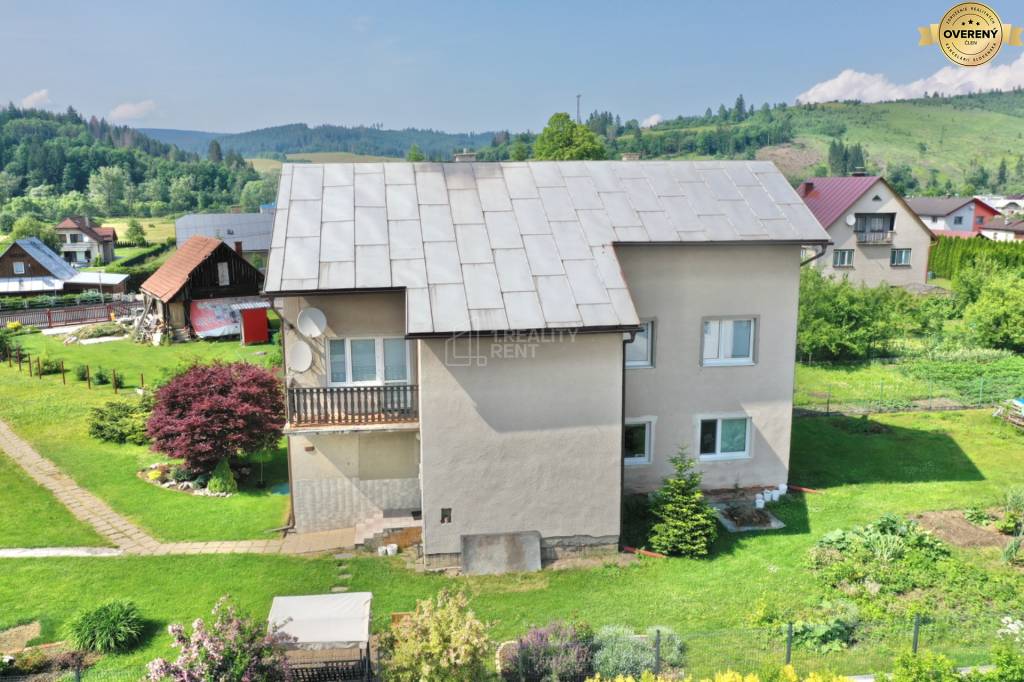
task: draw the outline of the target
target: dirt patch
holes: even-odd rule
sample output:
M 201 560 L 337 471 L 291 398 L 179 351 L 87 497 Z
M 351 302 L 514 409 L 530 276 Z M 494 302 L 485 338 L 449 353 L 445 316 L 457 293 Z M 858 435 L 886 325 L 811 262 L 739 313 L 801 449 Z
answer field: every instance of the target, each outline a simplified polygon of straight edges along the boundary
M 925 512 L 912 517 L 926 529 L 932 532 L 940 539 L 955 546 L 967 548 L 992 547 L 1002 548 L 1007 542 L 1007 537 L 994 530 L 974 525 L 965 519 L 961 511 L 945 511 Z
M 772 161 L 787 178 L 797 178 L 801 180 L 806 178 L 808 169 L 822 161 L 822 155 L 810 145 L 798 140 L 794 142 L 762 148 L 756 152 L 756 159 Z
M 962 403 L 947 397 L 937 397 L 930 399 L 916 400 L 911 402 L 913 409 L 936 410 L 951 410 L 965 407 Z
M 10 654 L 24 649 L 30 641 L 38 637 L 41 632 L 41 627 L 40 622 L 37 621 L 26 624 L 17 626 L 0 632 L 0 652 L 6 653 Z

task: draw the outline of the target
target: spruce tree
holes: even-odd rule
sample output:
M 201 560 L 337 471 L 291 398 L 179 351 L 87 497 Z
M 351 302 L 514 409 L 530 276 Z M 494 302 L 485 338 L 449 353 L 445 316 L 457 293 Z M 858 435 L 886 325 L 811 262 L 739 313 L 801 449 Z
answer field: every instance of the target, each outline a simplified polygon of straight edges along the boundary
M 707 502 L 700 488 L 702 475 L 693 469 L 693 462 L 681 451 L 670 460 L 676 471 L 675 476 L 665 479 L 663 487 L 655 493 L 652 512 L 658 520 L 652 528 L 650 544 L 656 551 L 678 556 L 699 557 L 707 556 L 718 532 L 716 513 Z

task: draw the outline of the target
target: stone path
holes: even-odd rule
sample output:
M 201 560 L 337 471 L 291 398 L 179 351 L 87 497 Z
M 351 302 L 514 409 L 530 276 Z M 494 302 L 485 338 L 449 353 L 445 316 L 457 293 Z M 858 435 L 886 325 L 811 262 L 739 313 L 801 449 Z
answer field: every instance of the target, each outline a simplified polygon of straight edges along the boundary
M 0 419 L 0 450 L 4 451 L 38 483 L 47 489 L 78 519 L 90 525 L 114 546 L 115 550 L 95 548 L 52 548 L 0 550 L 0 558 L 64 556 L 115 556 L 125 554 L 150 556 L 167 555 L 252 553 L 275 554 L 314 554 L 353 547 L 356 532 L 351 529 L 302 534 L 294 534 L 262 540 L 164 543 L 156 539 L 129 520 L 115 511 L 101 499 L 80 486 L 51 461 L 43 457 Z

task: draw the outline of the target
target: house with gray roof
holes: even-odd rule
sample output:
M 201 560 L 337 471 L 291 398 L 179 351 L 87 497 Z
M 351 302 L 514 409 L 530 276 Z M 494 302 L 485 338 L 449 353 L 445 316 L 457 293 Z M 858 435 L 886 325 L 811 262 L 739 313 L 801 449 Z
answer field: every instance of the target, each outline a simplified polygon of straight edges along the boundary
M 254 266 L 262 270 L 266 264 L 266 258 L 269 251 L 274 222 L 274 208 L 261 208 L 260 213 L 205 213 L 185 215 L 175 221 L 175 235 L 177 248 L 181 248 L 192 236 L 201 236 L 219 239 L 240 254 Z
M 496 536 L 530 543 L 546 559 L 618 546 L 621 495 L 653 491 L 672 470 L 671 458 L 681 452 L 695 461 L 708 488 L 778 486 L 788 475 L 799 274 L 803 252 L 823 253 L 830 238 L 774 164 L 758 161 L 565 162 L 286 164 L 282 172 L 264 290 L 282 319 L 287 393 L 292 522 L 297 532 L 347 529 L 358 544 L 391 527 L 420 526 L 427 565 L 471 567 L 472 550 Z
M 124 293 L 127 274 L 95 272 L 79 272 L 36 237 L 14 240 L 0 255 L 0 295 L 8 296 L 17 295 L 33 296 L 98 291 L 105 293 Z

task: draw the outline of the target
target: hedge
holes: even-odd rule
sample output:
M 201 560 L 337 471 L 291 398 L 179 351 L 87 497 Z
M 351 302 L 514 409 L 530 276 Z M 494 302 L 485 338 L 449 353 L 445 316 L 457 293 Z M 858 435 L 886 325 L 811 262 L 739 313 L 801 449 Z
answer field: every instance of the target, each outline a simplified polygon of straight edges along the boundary
M 979 259 L 984 258 L 1012 269 L 1024 269 L 1024 241 L 996 242 L 981 238 L 971 238 L 939 237 L 938 242 L 932 246 L 929 262 L 929 268 L 937 277 L 951 278 L 962 268 L 970 265 Z

